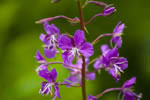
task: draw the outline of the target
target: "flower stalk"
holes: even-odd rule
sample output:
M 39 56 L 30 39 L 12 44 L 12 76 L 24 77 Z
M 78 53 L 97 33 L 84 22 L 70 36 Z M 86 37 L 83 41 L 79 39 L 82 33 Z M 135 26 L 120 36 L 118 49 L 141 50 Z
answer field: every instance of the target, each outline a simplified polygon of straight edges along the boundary
M 68 68 L 79 70 L 82 70 L 79 68 L 77 68 L 70 65 L 65 64 L 64 62 L 57 61 L 55 62 L 49 62 L 44 65 L 46 65 L 59 64 L 61 64 Z
M 101 16 L 102 16 L 102 13 L 101 13 L 94 15 L 89 21 L 84 24 L 90 24 L 96 17 Z
M 43 24 L 43 23 L 52 21 L 58 19 L 62 18 L 67 20 L 72 23 L 76 23 L 80 22 L 79 18 L 75 17 L 76 18 L 72 18 L 62 15 L 58 16 L 52 17 L 42 19 L 35 22 L 37 24 Z
M 81 71 L 82 75 L 81 81 L 82 87 L 82 94 L 83 100 L 87 100 L 86 97 L 86 92 L 85 79 L 85 72 L 86 74 L 85 69 L 85 64 L 86 66 L 85 61 L 85 57 L 82 55 L 81 54 L 82 60 L 82 73 Z M 85 25 L 84 22 L 84 18 L 82 9 L 81 4 L 81 0 L 78 0 L 78 6 L 80 14 L 80 24 L 81 30 L 85 31 L 84 30 Z
M 123 89 L 121 88 L 111 88 L 104 90 L 104 91 L 97 95 L 96 96 L 97 98 L 102 96 L 106 93 L 113 91 L 119 91 Z
M 108 36 L 112 36 L 112 34 L 110 33 L 105 33 L 107 34 L 102 34 L 100 35 L 93 41 L 92 42 L 93 45 L 100 39 L 103 37 Z

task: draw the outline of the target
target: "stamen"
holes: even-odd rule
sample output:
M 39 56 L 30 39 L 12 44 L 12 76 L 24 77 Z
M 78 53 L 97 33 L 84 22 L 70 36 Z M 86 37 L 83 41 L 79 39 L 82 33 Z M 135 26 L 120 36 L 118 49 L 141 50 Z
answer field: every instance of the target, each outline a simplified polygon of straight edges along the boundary
M 123 64 L 128 62 L 126 61 L 122 62 L 114 63 L 116 64 Z
M 118 72 L 118 71 L 124 73 L 123 71 L 118 65 L 114 64 L 115 70 L 116 75 Z
M 35 71 L 38 72 L 40 71 L 40 66 L 36 68 Z
M 49 50 L 51 46 L 52 48 L 53 46 L 52 50 L 53 49 L 57 47 L 57 40 L 55 35 L 51 35 L 49 39 L 50 39 L 49 44 L 49 45 L 44 46 L 47 47 Z
M 50 92 L 51 95 L 53 95 L 52 90 L 52 85 L 55 85 L 52 83 L 47 83 L 42 91 L 42 89 L 41 88 L 39 92 L 40 94 L 44 94 L 44 93 L 48 88 L 48 92 L 46 94 L 47 96 Z

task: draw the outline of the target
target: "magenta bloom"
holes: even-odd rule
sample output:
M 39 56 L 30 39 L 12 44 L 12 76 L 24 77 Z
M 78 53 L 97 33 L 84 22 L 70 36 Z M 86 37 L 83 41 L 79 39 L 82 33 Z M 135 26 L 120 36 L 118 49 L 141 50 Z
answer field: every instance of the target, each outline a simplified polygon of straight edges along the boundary
M 60 32 L 58 28 L 53 24 L 49 25 L 48 22 L 45 22 L 44 24 L 44 28 L 47 34 L 46 35 L 42 33 L 40 37 L 40 38 L 45 45 L 44 46 L 44 53 L 47 58 L 54 58 L 56 56 L 57 50 L 56 48 L 58 47 L 58 41 L 60 36 Z
M 81 83 L 81 79 L 82 75 L 81 77 L 82 63 L 82 59 L 80 58 L 78 59 L 76 64 L 71 64 L 69 65 L 75 68 L 70 68 L 68 69 L 72 72 L 70 72 L 70 77 L 65 80 L 67 81 L 64 81 L 73 85 L 77 83 L 81 84 L 79 83 Z M 93 72 L 89 73 L 86 73 L 86 80 L 95 80 L 95 78 L 96 74 Z M 86 67 L 85 71 L 88 72 L 88 64 L 87 66 L 88 62 L 88 58 L 86 58 L 86 66 L 84 67 Z
M 53 95 L 53 100 L 57 97 L 60 98 L 59 90 L 58 85 L 56 82 L 57 74 L 56 69 L 52 69 L 50 72 L 47 70 L 43 70 L 39 71 L 39 76 L 40 76 L 46 80 L 48 80 L 43 82 L 42 81 L 41 86 L 42 86 L 40 90 L 40 94 L 44 95 L 43 94 L 49 95 L 47 94 L 49 94 Z M 55 90 L 54 94 L 53 94 L 52 89 L 54 86 L 54 92 Z
M 111 39 L 111 43 L 114 43 L 115 45 L 115 47 L 120 48 L 122 44 L 122 39 L 121 35 L 123 34 L 123 29 L 124 31 L 125 25 L 123 24 L 120 23 L 122 22 L 118 22 L 118 23 L 114 29 L 112 35 L 113 33 L 113 38 Z
M 131 87 L 132 89 L 133 83 L 134 85 L 136 81 L 136 77 L 132 77 L 131 79 L 126 81 L 123 85 L 122 87 L 123 89 L 122 88 L 123 96 L 124 100 L 136 100 L 136 98 L 139 100 L 140 100 L 141 96 L 142 95 L 138 95 L 133 92 L 132 93 Z
M 73 38 L 71 38 L 71 39 L 66 36 L 62 36 L 59 41 L 59 46 L 64 52 L 62 55 L 62 59 L 63 59 L 65 63 L 70 63 L 68 64 L 72 63 L 73 60 L 75 56 L 80 57 L 78 56 L 83 55 L 85 57 L 91 57 L 89 56 L 93 55 L 93 48 L 92 44 L 89 43 L 85 41 L 84 32 L 80 30 L 77 30 L 75 33 Z
M 108 71 L 109 74 L 112 75 L 115 80 L 118 81 L 120 78 L 121 73 L 119 73 L 124 71 L 122 70 L 124 70 L 128 67 L 128 63 L 127 59 L 123 57 L 119 57 L 118 49 L 116 48 L 111 49 L 107 46 L 109 45 L 102 45 L 101 47 L 102 55 L 101 57 L 97 59 L 94 65 L 95 70 L 96 69 L 100 69 L 103 68 L 107 71 Z
M 89 95 L 88 98 L 88 100 L 97 100 L 97 98 L 93 96 Z
M 47 69 L 49 67 L 44 63 L 47 63 L 43 56 L 42 56 L 38 50 L 37 51 L 35 58 L 36 58 L 36 59 L 40 64 L 36 70 L 36 72 L 40 71 L 41 70 Z

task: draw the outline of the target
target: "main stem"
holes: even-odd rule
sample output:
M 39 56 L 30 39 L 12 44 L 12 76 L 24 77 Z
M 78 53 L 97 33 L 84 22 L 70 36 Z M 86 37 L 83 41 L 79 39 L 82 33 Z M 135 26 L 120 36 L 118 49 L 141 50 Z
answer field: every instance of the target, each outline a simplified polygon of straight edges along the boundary
M 82 81 L 81 85 L 82 83 L 82 94 L 83 100 L 87 100 L 86 97 L 86 92 L 85 79 L 85 64 L 86 66 L 85 61 L 85 57 L 82 55 L 81 55 L 83 63 L 82 64 L 82 78 L 81 83 Z M 84 30 L 84 26 L 85 27 L 84 23 L 83 10 L 82 12 L 81 2 L 82 1 L 78 0 L 78 6 L 80 14 L 80 22 L 81 30 L 85 31 Z
M 78 6 L 80 14 L 80 22 L 81 30 L 85 31 L 84 30 L 84 25 L 85 27 L 84 20 L 83 13 L 81 5 L 81 1 L 79 0 L 78 1 Z
M 85 68 L 85 64 L 86 66 L 85 62 L 85 58 L 86 57 L 82 56 L 82 62 L 83 60 L 82 67 L 82 94 L 83 100 L 86 100 L 86 91 L 85 78 L 85 73 L 86 75 Z

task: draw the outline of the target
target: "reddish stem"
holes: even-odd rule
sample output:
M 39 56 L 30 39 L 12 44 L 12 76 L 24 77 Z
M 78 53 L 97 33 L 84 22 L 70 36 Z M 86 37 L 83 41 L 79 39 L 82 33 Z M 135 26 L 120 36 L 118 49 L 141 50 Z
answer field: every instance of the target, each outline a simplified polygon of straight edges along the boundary
M 55 61 L 57 62 L 52 62 L 46 63 L 46 65 L 57 64 L 61 64 L 68 68 L 79 70 L 82 70 L 79 68 L 71 66 L 59 61 Z
M 77 18 L 70 18 L 66 16 L 62 15 L 58 16 L 52 17 L 42 19 L 38 21 L 34 22 L 37 24 L 43 24 L 41 23 L 52 21 L 59 18 L 63 18 L 66 19 L 71 22 L 77 22 L 81 21 Z
M 85 31 L 84 30 L 85 24 L 84 23 L 83 10 L 82 12 L 81 2 L 82 1 L 78 0 L 78 6 L 80 14 L 80 22 L 81 30 Z
M 111 88 L 104 90 L 104 91 L 97 95 L 96 96 L 97 98 L 102 96 L 106 93 L 113 91 L 119 91 L 123 89 L 121 88 Z
M 85 73 L 86 75 L 85 68 L 85 64 L 86 66 L 85 61 L 85 57 L 82 55 L 81 55 L 83 63 L 82 66 L 82 81 L 81 79 L 82 87 L 82 94 L 83 100 L 87 100 L 86 97 L 86 92 L 85 79 Z M 84 20 L 83 13 L 81 5 L 81 0 L 78 0 L 78 6 L 80 14 L 80 24 L 81 30 L 85 31 L 84 30 L 85 24 L 84 25 Z
M 93 41 L 92 42 L 93 45 L 100 39 L 103 37 L 108 36 L 112 36 L 112 34 L 110 33 L 106 33 L 108 34 L 102 34 L 99 36 Z
M 86 57 L 82 56 L 82 62 L 83 60 L 82 69 L 82 90 L 83 100 L 86 100 L 86 91 L 85 78 L 85 73 L 86 75 L 85 68 L 85 64 L 86 66 L 85 62 L 85 58 Z
M 96 17 L 104 15 L 101 13 L 94 15 L 89 21 L 84 24 L 90 24 Z

